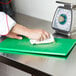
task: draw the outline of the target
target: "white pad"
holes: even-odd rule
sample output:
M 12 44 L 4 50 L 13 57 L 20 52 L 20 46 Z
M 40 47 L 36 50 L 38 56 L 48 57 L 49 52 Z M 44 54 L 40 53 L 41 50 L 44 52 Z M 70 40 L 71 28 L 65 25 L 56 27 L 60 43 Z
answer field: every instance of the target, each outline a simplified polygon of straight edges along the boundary
M 49 43 L 54 42 L 54 38 L 53 35 L 50 35 L 50 38 L 43 41 L 31 40 L 30 41 L 31 44 L 38 44 Z

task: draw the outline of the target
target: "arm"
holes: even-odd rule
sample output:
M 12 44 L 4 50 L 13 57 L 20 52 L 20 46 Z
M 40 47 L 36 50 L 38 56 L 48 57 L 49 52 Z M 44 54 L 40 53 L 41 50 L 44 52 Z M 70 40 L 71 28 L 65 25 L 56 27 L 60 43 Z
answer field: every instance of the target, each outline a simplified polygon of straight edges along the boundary
M 16 23 L 11 17 L 7 15 L 3 12 L 0 12 L 0 35 L 7 35 L 5 36 L 12 38 L 21 39 L 23 38 L 17 35 L 23 35 L 31 39 L 37 40 L 41 41 L 46 39 L 49 38 L 49 33 L 44 30 L 40 29 L 30 29 L 21 25 Z
M 17 35 L 23 35 L 31 39 L 40 40 L 38 41 L 44 40 L 48 38 L 49 38 L 49 33 L 44 30 L 40 29 L 30 29 L 19 24 L 17 24 L 12 28 L 11 32 L 13 32 L 10 34 L 19 34 L 14 36 L 18 39 L 23 39 L 19 36 Z M 7 35 L 9 38 L 10 33 Z

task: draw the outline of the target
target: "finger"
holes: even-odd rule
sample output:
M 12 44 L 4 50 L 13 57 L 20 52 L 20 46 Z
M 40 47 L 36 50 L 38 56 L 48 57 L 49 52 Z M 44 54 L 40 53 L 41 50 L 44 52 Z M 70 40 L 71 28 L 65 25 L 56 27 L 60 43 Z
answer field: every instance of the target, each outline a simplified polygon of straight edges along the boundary
M 41 35 L 43 36 L 43 40 L 46 40 L 47 39 L 47 35 L 45 34 Z
M 20 36 L 15 35 L 14 38 L 17 39 L 22 39 L 22 37 Z
M 44 39 L 43 35 L 42 34 L 39 40 L 39 41 L 43 41 Z
M 18 39 L 22 39 L 22 37 L 17 35 L 17 34 L 11 32 L 6 36 L 8 37 Z
M 46 37 L 46 38 L 50 38 L 50 34 L 48 32 L 44 32 Z

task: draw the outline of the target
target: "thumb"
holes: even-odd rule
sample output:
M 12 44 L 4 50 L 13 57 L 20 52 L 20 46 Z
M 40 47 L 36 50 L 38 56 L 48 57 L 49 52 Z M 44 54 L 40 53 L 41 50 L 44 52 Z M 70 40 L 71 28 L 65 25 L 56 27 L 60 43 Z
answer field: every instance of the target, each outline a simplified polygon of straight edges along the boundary
M 17 34 L 10 32 L 7 36 L 7 37 L 12 38 L 18 39 L 22 39 L 22 37 L 17 35 Z
M 17 39 L 22 39 L 22 37 L 17 35 L 15 35 L 14 38 Z

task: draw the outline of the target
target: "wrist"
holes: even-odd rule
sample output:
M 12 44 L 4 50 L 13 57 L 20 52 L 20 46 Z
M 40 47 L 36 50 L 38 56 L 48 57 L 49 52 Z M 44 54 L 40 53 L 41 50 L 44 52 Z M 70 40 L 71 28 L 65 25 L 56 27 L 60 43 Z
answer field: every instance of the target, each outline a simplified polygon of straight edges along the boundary
M 26 30 L 27 31 L 23 33 L 23 35 L 29 38 L 31 34 L 31 29 L 27 28 Z

